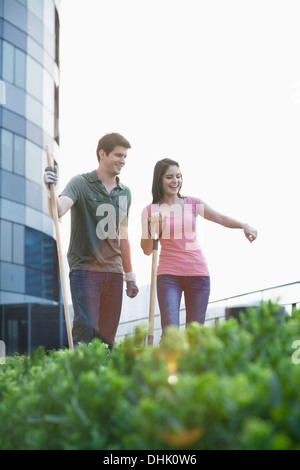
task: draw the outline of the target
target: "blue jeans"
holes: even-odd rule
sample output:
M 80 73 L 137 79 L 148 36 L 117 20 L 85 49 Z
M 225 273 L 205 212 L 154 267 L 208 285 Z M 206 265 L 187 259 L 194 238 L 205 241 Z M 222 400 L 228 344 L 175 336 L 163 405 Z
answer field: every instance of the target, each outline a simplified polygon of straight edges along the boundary
M 70 273 L 70 284 L 74 314 L 74 319 L 72 331 L 74 346 L 80 342 L 89 343 L 95 336 L 105 343 L 112 349 L 120 318 L 122 304 L 123 288 L 123 275 L 120 273 L 105 273 L 86 271 L 75 271 Z
M 182 293 L 184 293 L 186 312 L 186 325 L 192 322 L 204 323 L 206 314 L 210 291 L 210 276 L 180 276 L 163 274 L 157 276 L 157 290 L 158 300 L 161 316 L 161 321 L 162 333 L 164 334 L 167 327 L 171 325 L 179 326 L 179 316 Z

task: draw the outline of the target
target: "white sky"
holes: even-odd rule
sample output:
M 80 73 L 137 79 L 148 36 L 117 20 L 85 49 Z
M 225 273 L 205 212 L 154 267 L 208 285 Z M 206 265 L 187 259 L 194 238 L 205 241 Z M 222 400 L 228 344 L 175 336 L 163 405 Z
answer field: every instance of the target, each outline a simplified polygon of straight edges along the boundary
M 100 137 L 110 131 L 121 132 L 133 145 L 120 179 L 131 188 L 133 199 L 130 230 L 133 263 L 139 285 L 150 283 L 151 258 L 144 255 L 140 247 L 140 211 L 150 202 L 153 168 L 158 159 L 169 157 L 179 161 L 183 175 L 183 194 L 200 197 L 217 210 L 253 225 L 259 231 L 259 238 L 251 245 L 240 230 L 230 230 L 206 221 L 200 224 L 200 239 L 209 265 L 212 281 L 211 300 L 300 279 L 299 232 L 299 185 L 300 63 L 299 54 L 300 36 L 299 21 L 300 5 L 298 1 L 234 0 L 61 0 L 61 67 L 60 126 L 61 138 L 60 185 L 61 189 L 73 175 L 94 170 L 97 166 L 95 148 Z M 69 231 L 69 214 L 62 221 L 64 246 L 67 250 Z

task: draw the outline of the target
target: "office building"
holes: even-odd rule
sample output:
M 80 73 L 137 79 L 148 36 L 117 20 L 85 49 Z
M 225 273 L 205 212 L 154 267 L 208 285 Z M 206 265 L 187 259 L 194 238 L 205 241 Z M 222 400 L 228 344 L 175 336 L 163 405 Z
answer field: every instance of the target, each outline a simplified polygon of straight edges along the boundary
M 46 348 L 59 347 L 65 343 L 65 335 L 60 293 L 58 262 L 52 220 L 49 216 L 47 208 L 47 195 L 42 182 L 43 171 L 47 163 L 45 148 L 48 143 L 55 161 L 59 161 L 59 0 L 0 0 L 0 184 L 0 339 L 5 342 L 7 354 L 19 353 L 26 354 L 40 345 Z

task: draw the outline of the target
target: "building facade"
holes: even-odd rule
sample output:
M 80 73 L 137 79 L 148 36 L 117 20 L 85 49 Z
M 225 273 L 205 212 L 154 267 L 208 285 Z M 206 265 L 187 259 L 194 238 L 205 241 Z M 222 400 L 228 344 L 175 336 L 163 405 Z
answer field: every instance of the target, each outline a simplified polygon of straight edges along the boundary
M 59 162 L 59 2 L 55 0 L 0 0 L 0 78 L 1 82 L 0 105 L 0 323 L 1 340 L 5 342 L 8 354 L 29 352 L 34 347 L 41 345 L 47 347 L 56 346 L 56 338 L 60 337 L 58 347 L 64 343 L 61 322 L 61 307 L 58 262 L 52 220 L 49 216 L 47 206 L 47 195 L 42 183 L 43 171 L 47 164 L 45 148 L 48 143 L 55 160 Z

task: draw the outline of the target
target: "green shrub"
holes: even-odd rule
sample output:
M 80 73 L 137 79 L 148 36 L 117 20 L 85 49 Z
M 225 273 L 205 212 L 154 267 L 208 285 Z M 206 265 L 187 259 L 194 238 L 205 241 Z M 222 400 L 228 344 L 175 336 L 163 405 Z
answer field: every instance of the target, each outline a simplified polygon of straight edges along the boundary
M 300 310 L 279 320 L 277 314 L 279 307 L 269 302 L 242 315 L 241 324 L 233 319 L 210 328 L 194 323 L 183 332 L 171 327 L 159 346 L 145 347 L 146 330 L 138 328 L 135 334 L 116 345 L 110 355 L 105 345 L 96 339 L 88 345 L 82 344 L 73 350 L 45 351 L 40 348 L 29 357 L 15 355 L 0 366 L 0 449 L 104 449 L 108 450 L 213 449 L 300 449 L 300 402 L 299 398 L 300 366 L 292 362 L 293 342 L 300 339 Z

